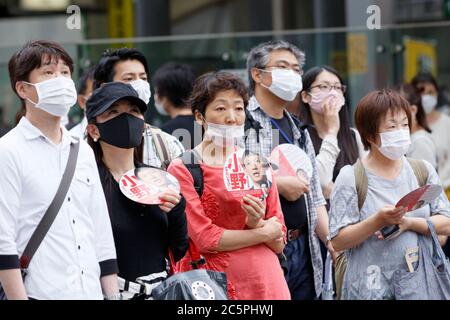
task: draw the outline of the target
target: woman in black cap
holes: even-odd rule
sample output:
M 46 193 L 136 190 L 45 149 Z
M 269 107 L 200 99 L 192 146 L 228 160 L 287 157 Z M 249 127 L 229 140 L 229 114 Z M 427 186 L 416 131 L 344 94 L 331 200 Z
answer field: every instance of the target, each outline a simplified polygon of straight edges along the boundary
M 87 104 L 86 111 L 88 122 L 88 142 L 94 151 L 109 210 L 116 247 L 119 270 L 120 284 L 127 298 L 148 297 L 155 286 L 167 276 L 166 269 L 166 259 L 169 249 L 175 261 L 183 257 L 188 247 L 187 229 L 185 211 L 185 201 L 177 192 L 169 191 L 160 197 L 162 204 L 158 206 L 140 204 L 129 199 L 121 193 L 119 185 L 120 178 L 130 170 L 145 167 L 142 163 L 142 147 L 144 124 L 144 113 L 147 108 L 146 104 L 140 99 L 136 91 L 128 84 L 116 82 L 106 84 L 94 91 Z

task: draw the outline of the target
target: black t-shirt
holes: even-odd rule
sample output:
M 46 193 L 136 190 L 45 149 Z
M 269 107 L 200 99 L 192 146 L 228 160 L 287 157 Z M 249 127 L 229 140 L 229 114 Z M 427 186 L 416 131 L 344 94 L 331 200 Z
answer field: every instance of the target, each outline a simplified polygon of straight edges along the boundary
M 109 211 L 116 250 L 120 277 L 130 281 L 135 281 L 135 278 L 166 270 L 165 258 L 167 257 L 169 246 L 173 254 L 175 260 L 182 259 L 188 247 L 187 226 L 185 212 L 185 202 L 183 198 L 177 206 L 168 213 L 163 212 L 157 205 L 145 205 L 137 203 L 129 199 L 121 193 L 119 185 L 105 166 L 102 163 L 99 167 L 99 172 Z
M 307 225 L 307 210 L 305 201 L 305 197 L 303 194 L 297 201 L 289 201 L 280 194 L 280 201 L 287 229 L 294 229 L 301 228 Z M 293 132 L 290 123 L 289 119 L 285 116 L 281 119 L 272 119 L 277 123 L 280 128 L 290 140 L 290 141 L 294 141 Z M 279 144 L 290 143 L 284 136 L 280 131 L 279 138 Z M 272 129 L 278 129 L 273 123 L 272 124 Z M 275 141 L 273 146 L 278 146 L 277 141 Z
M 183 145 L 186 150 L 192 149 L 201 142 L 201 128 L 195 121 L 195 117 L 192 115 L 181 115 L 170 120 L 161 126 L 161 130 L 169 134 L 174 135 L 173 132 L 179 129 L 184 129 L 188 131 L 190 135 L 190 140 L 185 138 L 181 133 L 175 133 L 175 135 L 180 141 Z M 197 125 L 197 132 L 200 127 L 199 136 L 200 141 L 195 141 L 194 136 L 195 138 L 195 129 Z

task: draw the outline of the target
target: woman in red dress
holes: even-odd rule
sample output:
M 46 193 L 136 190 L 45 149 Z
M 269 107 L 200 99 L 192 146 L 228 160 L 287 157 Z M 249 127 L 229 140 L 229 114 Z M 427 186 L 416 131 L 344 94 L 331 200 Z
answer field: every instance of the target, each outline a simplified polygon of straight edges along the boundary
M 182 193 L 186 200 L 186 211 L 189 236 L 206 260 L 204 268 L 217 271 L 225 272 L 227 276 L 229 299 L 263 300 L 290 299 L 290 295 L 277 254 L 282 253 L 285 243 L 286 229 L 275 182 L 271 184 L 267 197 L 259 198 L 249 195 L 239 199 L 226 190 L 223 178 L 223 167 L 228 156 L 234 152 L 237 141 L 244 138 L 245 109 L 248 102 L 248 96 L 244 84 L 236 77 L 228 73 L 219 72 L 206 74 L 198 78 L 195 84 L 191 98 L 191 105 L 197 122 L 201 124 L 205 130 L 203 140 L 193 151 L 199 161 L 203 174 L 204 187 L 201 199 L 195 190 L 192 176 L 180 158 L 175 160 L 167 170 L 179 180 Z M 190 258 L 187 254 L 181 261 L 179 268 L 183 271 L 190 270 Z

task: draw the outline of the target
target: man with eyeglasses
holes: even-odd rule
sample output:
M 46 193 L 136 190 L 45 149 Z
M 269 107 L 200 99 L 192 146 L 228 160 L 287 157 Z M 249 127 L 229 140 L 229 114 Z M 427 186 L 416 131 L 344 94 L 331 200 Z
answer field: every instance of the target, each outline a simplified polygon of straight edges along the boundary
M 325 243 L 330 251 L 334 252 L 328 239 L 328 216 L 325 208 L 326 202 L 321 191 L 315 158 L 315 154 L 311 140 L 307 131 L 302 129 L 300 121 L 287 112 L 286 107 L 289 102 L 294 100 L 302 89 L 302 67 L 305 61 L 305 54 L 292 44 L 284 41 L 271 41 L 260 44 L 252 49 L 247 60 L 247 69 L 252 96 L 247 109 L 251 117 L 263 127 L 258 131 L 251 129 L 247 132 L 246 141 L 246 147 L 250 152 L 269 157 L 273 149 L 280 144 L 288 143 L 293 144 L 303 149 L 307 154 L 313 166 L 313 174 L 310 182 L 301 177 L 277 177 L 276 182 L 287 229 L 287 242 L 284 252 L 287 263 L 286 278 L 293 300 L 311 300 L 319 297 L 322 290 L 322 276 L 323 264 L 320 251 L 319 238 Z

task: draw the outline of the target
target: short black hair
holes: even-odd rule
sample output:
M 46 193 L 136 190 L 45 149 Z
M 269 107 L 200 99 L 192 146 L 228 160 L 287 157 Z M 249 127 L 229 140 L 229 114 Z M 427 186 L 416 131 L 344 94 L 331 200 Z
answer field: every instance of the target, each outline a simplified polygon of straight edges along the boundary
M 250 152 L 250 151 L 246 149 L 243 154 L 241 160 L 242 162 L 242 166 L 245 167 L 245 163 L 244 161 L 247 157 L 252 156 L 256 156 L 260 158 L 263 164 L 263 167 L 266 168 L 270 167 L 270 162 L 269 164 L 268 159 L 262 156 L 260 155 L 262 154 L 256 153 Z
M 95 67 L 91 67 L 83 73 L 80 77 L 77 82 L 77 90 L 78 94 L 85 94 L 87 89 L 87 83 L 89 80 L 94 81 L 94 75 Z
M 112 82 L 115 74 L 114 66 L 119 62 L 123 61 L 132 60 L 137 60 L 143 64 L 146 73 L 149 73 L 147 61 L 144 55 L 139 51 L 135 49 L 125 48 L 121 48 L 113 51 L 107 49 L 103 54 L 100 60 L 95 68 L 94 75 L 94 89 L 98 88 L 104 83 L 108 82 Z
M 167 63 L 160 67 L 155 73 L 152 80 L 156 93 L 159 97 L 165 97 L 177 108 L 182 108 L 187 105 L 189 96 L 190 96 L 196 76 L 193 69 L 190 65 L 178 63 Z

